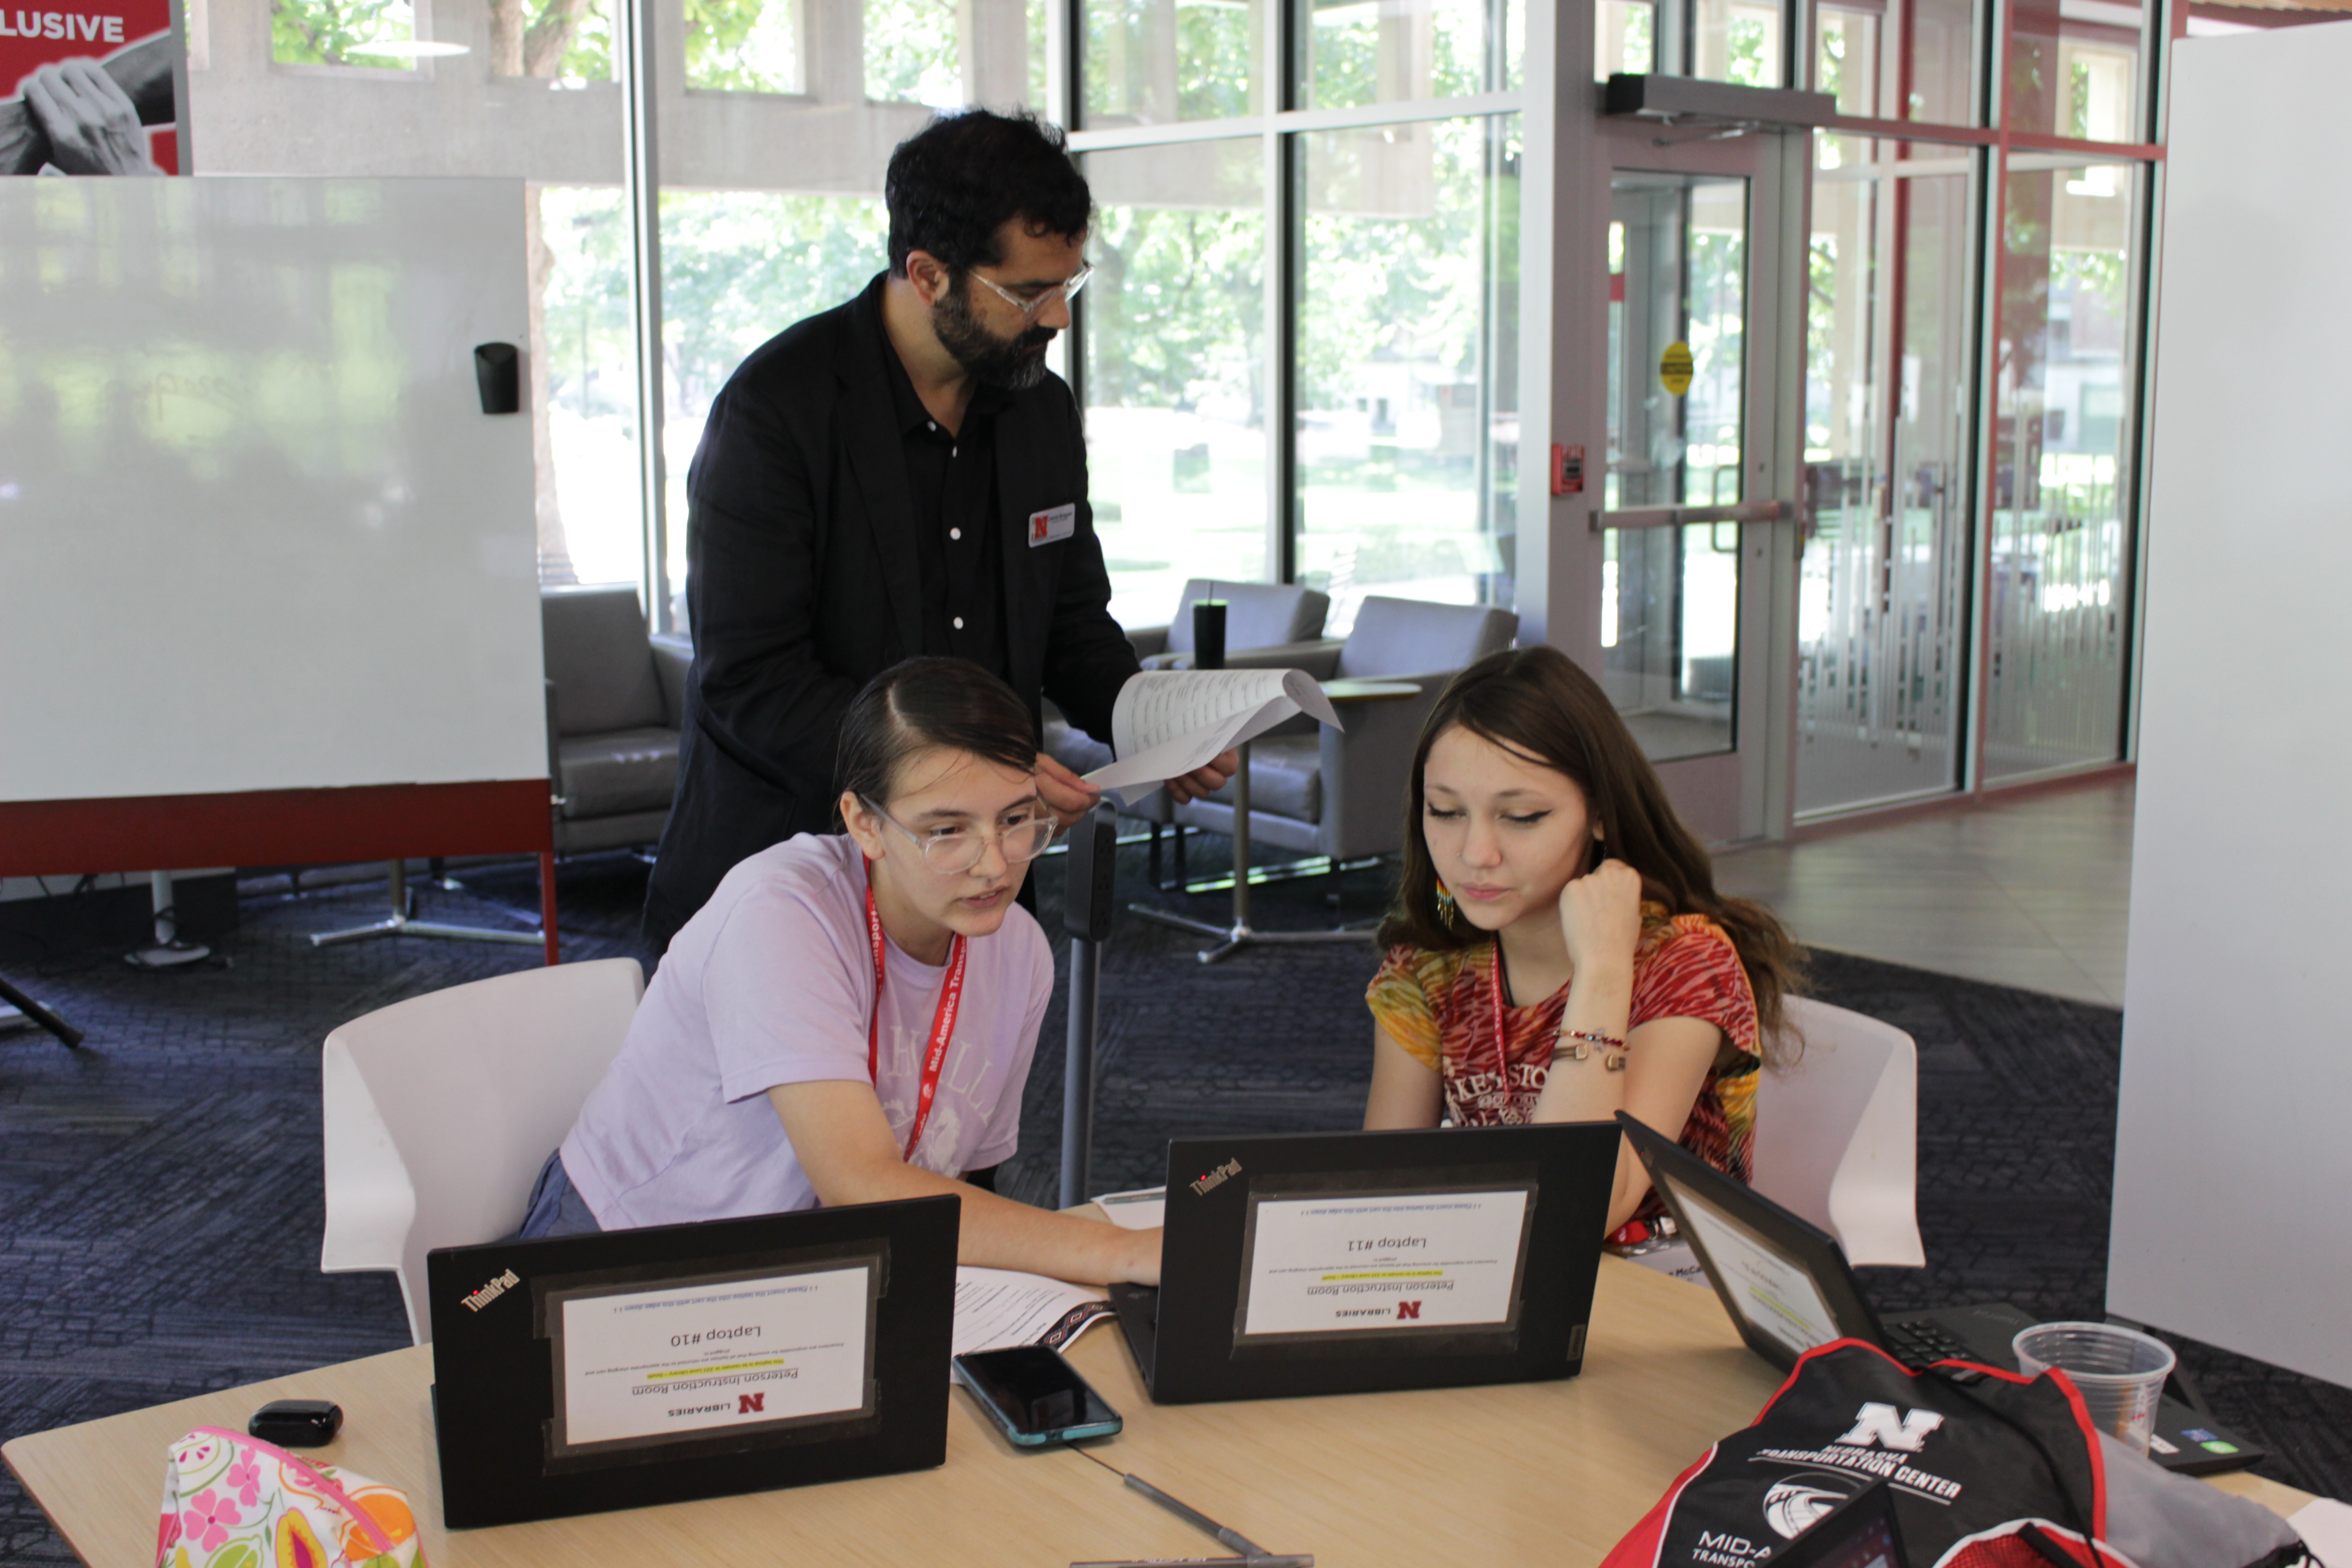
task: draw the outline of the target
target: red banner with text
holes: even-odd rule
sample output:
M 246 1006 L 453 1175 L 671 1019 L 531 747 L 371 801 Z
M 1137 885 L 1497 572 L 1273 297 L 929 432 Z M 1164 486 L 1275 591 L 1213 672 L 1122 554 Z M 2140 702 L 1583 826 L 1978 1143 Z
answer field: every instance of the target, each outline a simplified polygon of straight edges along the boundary
M 139 174 L 179 172 L 173 57 L 182 45 L 172 28 L 170 0 L 51 0 L 29 6 L 0 0 L 0 174 Z

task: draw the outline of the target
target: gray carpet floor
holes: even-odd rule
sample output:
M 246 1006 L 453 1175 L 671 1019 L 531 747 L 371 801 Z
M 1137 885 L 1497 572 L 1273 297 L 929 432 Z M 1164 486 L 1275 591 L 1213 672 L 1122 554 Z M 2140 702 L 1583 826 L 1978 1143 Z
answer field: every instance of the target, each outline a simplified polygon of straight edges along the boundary
M 0 969 L 89 1032 L 86 1049 L 72 1053 L 36 1032 L 0 1036 L 0 1439 L 397 1347 L 407 1341 L 391 1276 L 321 1274 L 317 1047 L 335 1024 L 397 999 L 536 963 L 531 949 L 402 940 L 314 950 L 306 934 L 368 920 L 381 910 L 382 884 L 287 895 L 283 878 L 244 884 L 239 931 L 221 946 L 228 966 L 142 974 L 105 952 L 0 940 Z M 1921 1048 L 1920 1215 L 1928 1268 L 1868 1272 L 1883 1309 L 2008 1298 L 2042 1317 L 2098 1316 L 2103 1289 L 2120 1015 L 2111 1010 L 1825 953 L 1817 959 L 1818 994 L 1908 1029 Z M 1182 934 L 1125 919 L 1105 953 L 1095 1188 L 1156 1184 L 1167 1137 L 1192 1132 L 1348 1128 L 1359 1119 L 1370 1056 L 1361 991 L 1374 963 L 1369 945 L 1260 951 L 1204 970 Z M 2352 1495 L 2352 1393 L 2187 1341 L 2176 1341 L 2221 1415 L 2273 1451 L 2265 1474 L 2328 1495 Z M 566 958 L 633 955 L 645 868 L 629 856 L 567 862 L 560 878 Z M 1003 1183 L 1013 1194 L 1050 1202 L 1057 1177 L 1064 1011 L 1057 997 L 1026 1093 L 1024 1142 Z M 425 891 L 426 913 L 487 923 L 536 910 L 535 872 L 493 867 L 470 873 L 467 892 Z M 0 1473 L 0 1563 L 68 1563 L 71 1555 L 10 1479 Z M 1307 928 L 1332 918 L 1325 879 L 1260 889 L 1259 924 Z M 1121 889 L 1214 919 L 1220 900 L 1150 892 L 1139 848 L 1122 852 Z M 1386 890 L 1377 870 L 1352 873 L 1337 887 L 1344 916 L 1370 916 Z M 1046 860 L 1037 881 L 1058 957 L 1059 859 Z M 1209 839 L 1193 865 L 1216 864 L 1223 845 Z

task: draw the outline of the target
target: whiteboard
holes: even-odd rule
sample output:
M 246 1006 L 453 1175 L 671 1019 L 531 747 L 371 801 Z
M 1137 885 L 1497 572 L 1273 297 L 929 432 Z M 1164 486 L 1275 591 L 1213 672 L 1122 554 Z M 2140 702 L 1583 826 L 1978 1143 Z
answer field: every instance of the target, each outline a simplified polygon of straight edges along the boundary
M 2306 1373 L 2352 1385 L 2352 1142 L 2344 1126 L 2352 1084 L 2345 1003 L 2346 868 L 2352 857 L 2352 713 L 2341 693 L 2352 650 L 2343 588 L 2352 578 L 2352 493 L 2341 480 L 2344 400 L 2333 377 L 2352 354 L 2343 259 L 2352 253 L 2352 205 L 2344 201 L 2339 96 L 2352 74 L 2352 23 L 2184 40 L 2174 46 L 2158 320 L 2141 729 L 2107 1306 L 2114 1311 Z
M 515 180 L 204 178 L 0 180 L 0 802 L 543 778 L 547 773 L 530 417 L 481 413 L 472 357 L 478 342 L 529 343 L 520 182 Z

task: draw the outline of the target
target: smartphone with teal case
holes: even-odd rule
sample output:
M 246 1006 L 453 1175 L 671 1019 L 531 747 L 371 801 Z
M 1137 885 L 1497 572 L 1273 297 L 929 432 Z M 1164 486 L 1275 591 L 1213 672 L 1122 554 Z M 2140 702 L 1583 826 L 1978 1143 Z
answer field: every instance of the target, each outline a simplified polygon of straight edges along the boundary
M 952 1363 L 962 1382 L 1013 1444 L 1028 1447 L 1113 1435 L 1122 1430 L 1122 1419 L 1055 1351 L 1039 1346 L 1019 1346 L 955 1356 Z

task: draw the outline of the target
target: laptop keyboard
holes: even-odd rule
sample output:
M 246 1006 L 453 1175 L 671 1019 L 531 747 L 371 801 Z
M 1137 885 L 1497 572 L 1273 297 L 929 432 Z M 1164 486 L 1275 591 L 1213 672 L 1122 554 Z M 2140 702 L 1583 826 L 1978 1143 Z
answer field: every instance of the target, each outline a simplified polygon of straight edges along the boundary
M 1885 1325 L 1885 1347 L 1895 1359 L 1914 1370 L 1922 1370 L 1942 1360 L 1972 1359 L 1971 1350 L 1953 1332 L 1931 1321 L 1915 1321 Z

